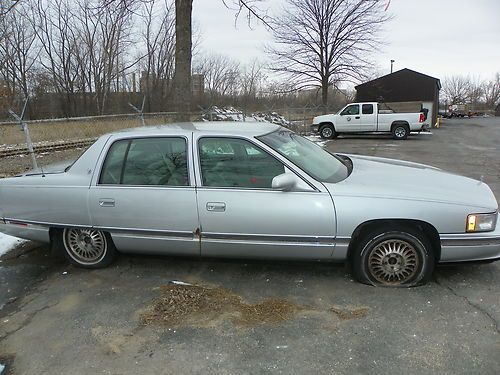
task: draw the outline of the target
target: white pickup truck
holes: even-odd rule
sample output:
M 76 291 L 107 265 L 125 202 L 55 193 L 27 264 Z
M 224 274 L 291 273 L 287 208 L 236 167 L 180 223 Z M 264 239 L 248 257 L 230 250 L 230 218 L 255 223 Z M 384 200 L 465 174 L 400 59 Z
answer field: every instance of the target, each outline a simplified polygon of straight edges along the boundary
M 375 102 L 366 102 L 364 103 L 353 103 L 349 104 L 343 108 L 336 114 L 330 114 L 314 117 L 312 126 L 312 130 L 319 133 L 322 138 L 327 139 L 332 139 L 343 133 L 391 133 L 394 139 L 400 140 L 406 139 L 411 131 L 424 131 L 430 127 L 426 122 L 427 118 L 427 113 L 423 111 L 418 113 L 390 113 L 393 111 L 380 108 L 379 104 Z

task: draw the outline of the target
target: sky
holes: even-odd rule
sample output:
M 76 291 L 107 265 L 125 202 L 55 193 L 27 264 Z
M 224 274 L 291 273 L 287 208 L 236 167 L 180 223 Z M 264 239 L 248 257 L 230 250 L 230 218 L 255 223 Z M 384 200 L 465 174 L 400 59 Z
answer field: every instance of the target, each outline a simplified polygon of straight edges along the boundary
M 490 79 L 496 72 L 500 72 L 500 0 L 391 0 L 387 11 L 394 17 L 387 23 L 382 35 L 386 43 L 373 54 L 374 70 L 379 75 L 390 73 L 390 60 L 395 59 L 394 70 L 409 68 L 442 79 L 447 76 L 456 75 L 468 75 L 480 79 Z M 267 57 L 263 50 L 264 44 L 272 42 L 271 34 L 258 21 L 253 21 L 250 29 L 244 16 L 235 23 L 235 11 L 226 8 L 221 0 L 193 0 L 193 16 L 194 22 L 201 35 L 201 50 L 230 56 L 243 63 L 257 58 L 264 61 Z M 263 0 L 261 8 L 269 9 L 269 13 L 278 12 L 286 0 Z

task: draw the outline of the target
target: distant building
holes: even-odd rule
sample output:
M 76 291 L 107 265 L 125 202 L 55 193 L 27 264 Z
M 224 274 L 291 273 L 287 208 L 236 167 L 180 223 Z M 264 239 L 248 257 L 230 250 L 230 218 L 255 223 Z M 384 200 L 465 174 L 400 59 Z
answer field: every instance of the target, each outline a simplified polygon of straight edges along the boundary
M 196 74 L 192 74 L 192 80 L 191 78 L 192 86 L 192 92 L 194 97 L 201 97 L 204 93 L 204 75 L 195 73 Z
M 437 122 L 437 118 L 439 106 L 439 92 L 441 88 L 441 84 L 439 79 L 406 68 L 395 72 L 356 86 L 356 100 L 359 102 L 368 101 L 372 101 L 388 103 L 407 103 L 407 108 L 411 107 L 411 104 L 429 109 L 429 116 L 432 120 L 431 124 L 433 125 Z

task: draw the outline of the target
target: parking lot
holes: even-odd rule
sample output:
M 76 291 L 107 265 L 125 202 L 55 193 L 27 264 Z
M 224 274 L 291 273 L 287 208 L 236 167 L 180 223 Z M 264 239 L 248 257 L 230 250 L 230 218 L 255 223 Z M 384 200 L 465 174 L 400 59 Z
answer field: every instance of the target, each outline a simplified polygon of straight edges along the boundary
M 7 364 L 9 374 L 269 374 L 383 374 L 394 373 L 421 374 L 498 374 L 500 367 L 500 340 L 498 324 L 500 317 L 500 263 L 439 266 L 429 285 L 408 289 L 375 288 L 354 282 L 343 265 L 324 263 L 297 263 L 134 256 L 123 256 L 108 269 L 89 271 L 68 266 L 64 261 L 51 259 L 48 247 L 27 244 L 26 249 L 7 254 L 0 264 L 1 305 L 0 316 L 0 363 Z M 403 159 L 432 165 L 477 179 L 484 178 L 500 201 L 500 117 L 448 120 L 431 134 L 412 135 L 407 141 L 395 141 L 387 136 L 342 136 L 325 144 L 332 151 Z M 171 319 L 157 319 L 157 311 L 168 311 Z M 174 280 L 197 286 L 178 285 Z

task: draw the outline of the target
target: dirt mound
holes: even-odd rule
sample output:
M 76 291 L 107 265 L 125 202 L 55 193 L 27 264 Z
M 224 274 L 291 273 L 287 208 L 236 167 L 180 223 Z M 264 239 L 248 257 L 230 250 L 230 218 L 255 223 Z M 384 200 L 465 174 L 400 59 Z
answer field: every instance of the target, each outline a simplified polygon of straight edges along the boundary
M 145 324 L 158 324 L 166 326 L 180 326 L 189 324 L 193 322 L 208 324 L 213 321 L 226 317 L 238 325 L 245 326 L 278 323 L 292 318 L 302 307 L 292 302 L 282 299 L 268 299 L 256 304 L 248 304 L 239 296 L 223 288 L 208 288 L 192 285 L 165 285 L 160 288 L 162 296 L 154 300 L 151 307 L 141 315 L 141 321 Z

